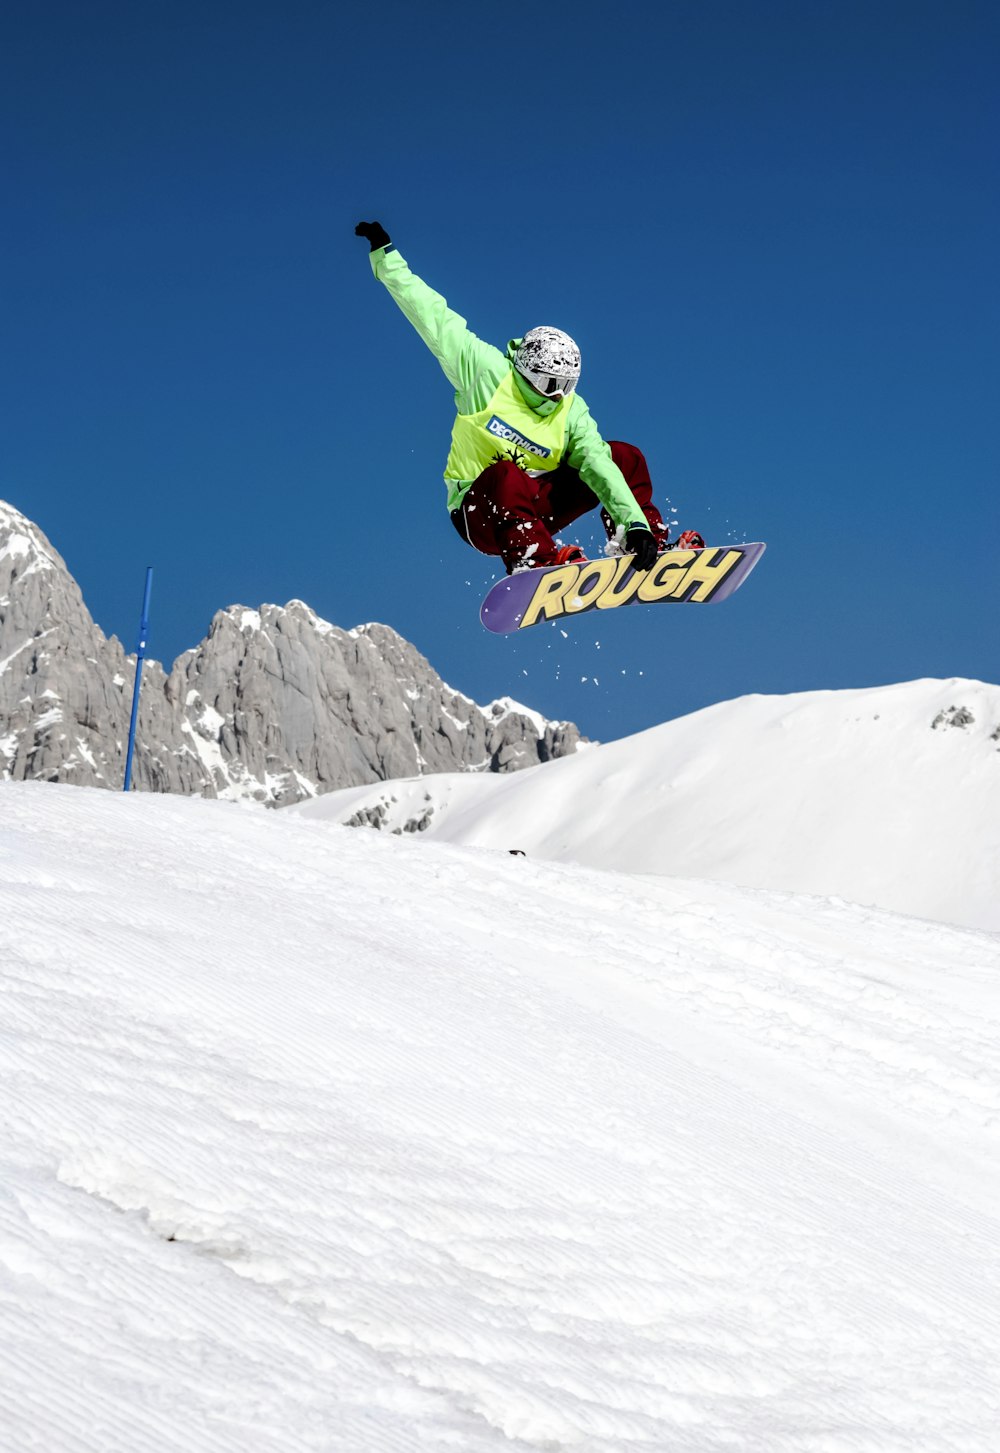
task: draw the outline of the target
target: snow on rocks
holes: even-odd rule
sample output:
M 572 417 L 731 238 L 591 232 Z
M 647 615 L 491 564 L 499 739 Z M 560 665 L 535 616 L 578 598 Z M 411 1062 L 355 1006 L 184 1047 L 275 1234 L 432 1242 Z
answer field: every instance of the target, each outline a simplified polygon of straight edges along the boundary
M 998 938 L 839 903 L 691 881 L 639 878 L 382 835 L 219 803 L 24 784 L 0 785 L 0 1055 L 6 1085 L 0 1168 L 0 1447 L 51 1453 L 431 1450 L 666 1450 L 699 1453 L 985 1453 L 995 1447 L 997 1362 L 1000 1355 Z
M 304 601 L 292 600 L 287 605 L 233 606 L 216 613 L 205 641 L 179 657 L 168 674 L 156 660 L 146 660 L 133 777 L 139 789 L 188 793 L 278 805 L 305 799 L 327 789 L 420 771 L 477 770 L 511 771 L 574 751 L 581 738 L 576 728 L 512 709 L 499 714 L 451 691 L 419 652 L 388 626 L 372 624 L 348 633 L 322 620 Z M 57 781 L 118 788 L 122 783 L 135 665 L 114 637 L 107 639 L 91 617 L 67 567 L 35 525 L 0 500 L 0 739 L 13 745 L 0 759 L 0 779 Z M 55 730 L 43 698 L 54 693 L 65 706 L 62 730 Z

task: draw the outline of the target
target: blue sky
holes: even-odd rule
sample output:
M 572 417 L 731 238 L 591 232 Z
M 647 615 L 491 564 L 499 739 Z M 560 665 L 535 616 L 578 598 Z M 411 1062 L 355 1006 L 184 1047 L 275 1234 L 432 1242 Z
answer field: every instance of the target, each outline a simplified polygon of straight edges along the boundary
M 877 684 L 929 675 L 998 678 L 998 178 L 1000 13 L 993 3 L 728 3 L 483 7 L 452 4 L 93 3 L 9 11 L 1 46 L 4 313 L 0 495 L 38 522 L 67 560 L 99 625 L 134 645 L 146 564 L 155 566 L 150 653 L 168 662 L 201 638 L 219 607 L 301 598 L 341 627 L 382 619 L 415 643 L 452 685 L 483 701 L 507 693 L 606 740 L 737 694 Z M 371 275 L 356 220 L 381 218 L 408 260 L 485 337 L 498 343 L 542 321 L 567 329 L 583 347 L 582 391 L 603 431 L 645 449 L 659 497 L 713 541 L 765 539 L 769 552 L 742 592 L 717 609 L 650 607 L 494 639 L 478 626 L 478 603 L 497 566 L 463 546 L 447 520 L 441 476 L 452 419 L 451 392 L 433 359 Z M 563 536 L 594 544 L 596 516 Z

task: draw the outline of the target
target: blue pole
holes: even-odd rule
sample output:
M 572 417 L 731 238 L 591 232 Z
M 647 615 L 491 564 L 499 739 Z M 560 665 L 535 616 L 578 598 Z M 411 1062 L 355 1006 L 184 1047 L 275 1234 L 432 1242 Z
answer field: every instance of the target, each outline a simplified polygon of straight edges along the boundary
M 137 646 L 137 657 L 124 783 L 124 792 L 130 791 L 133 756 L 141 685 L 141 674 L 145 654 L 153 570 L 151 566 L 147 568 L 139 638 Z

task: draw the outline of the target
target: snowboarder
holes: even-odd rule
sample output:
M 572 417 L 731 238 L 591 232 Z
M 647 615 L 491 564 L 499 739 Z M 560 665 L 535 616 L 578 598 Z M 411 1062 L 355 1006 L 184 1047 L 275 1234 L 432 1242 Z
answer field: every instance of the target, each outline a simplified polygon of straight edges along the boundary
M 542 325 L 509 342 L 505 353 L 478 338 L 437 293 L 412 272 L 380 222 L 360 222 L 354 232 L 369 241 L 371 268 L 436 357 L 455 392 L 457 411 L 445 473 L 450 517 L 463 540 L 486 555 L 500 555 L 509 575 L 516 570 L 585 560 L 580 547 L 559 545 L 553 535 L 600 504 L 611 551 L 634 554 L 636 569 L 649 570 L 668 543 L 668 530 L 654 504 L 646 460 L 636 446 L 616 441 L 605 442 L 576 388 L 582 367 L 576 342 L 559 329 Z M 683 531 L 676 544 L 699 549 L 705 543 L 695 531 Z

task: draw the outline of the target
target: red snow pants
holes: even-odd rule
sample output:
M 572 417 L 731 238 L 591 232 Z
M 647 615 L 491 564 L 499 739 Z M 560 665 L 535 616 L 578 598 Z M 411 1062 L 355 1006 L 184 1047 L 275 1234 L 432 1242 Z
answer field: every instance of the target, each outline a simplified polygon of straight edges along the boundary
M 487 467 L 474 482 L 451 518 L 462 538 L 480 552 L 501 557 L 509 573 L 520 564 L 542 565 L 554 562 L 556 551 L 553 536 L 573 521 L 597 507 L 601 503 L 575 470 L 565 464 L 539 477 L 532 477 L 510 460 L 500 460 Z M 659 511 L 652 503 L 652 487 L 645 458 L 637 447 L 618 441 L 609 441 L 611 453 L 654 534 L 665 541 L 667 533 Z M 600 512 L 609 539 L 616 527 L 605 509 Z

